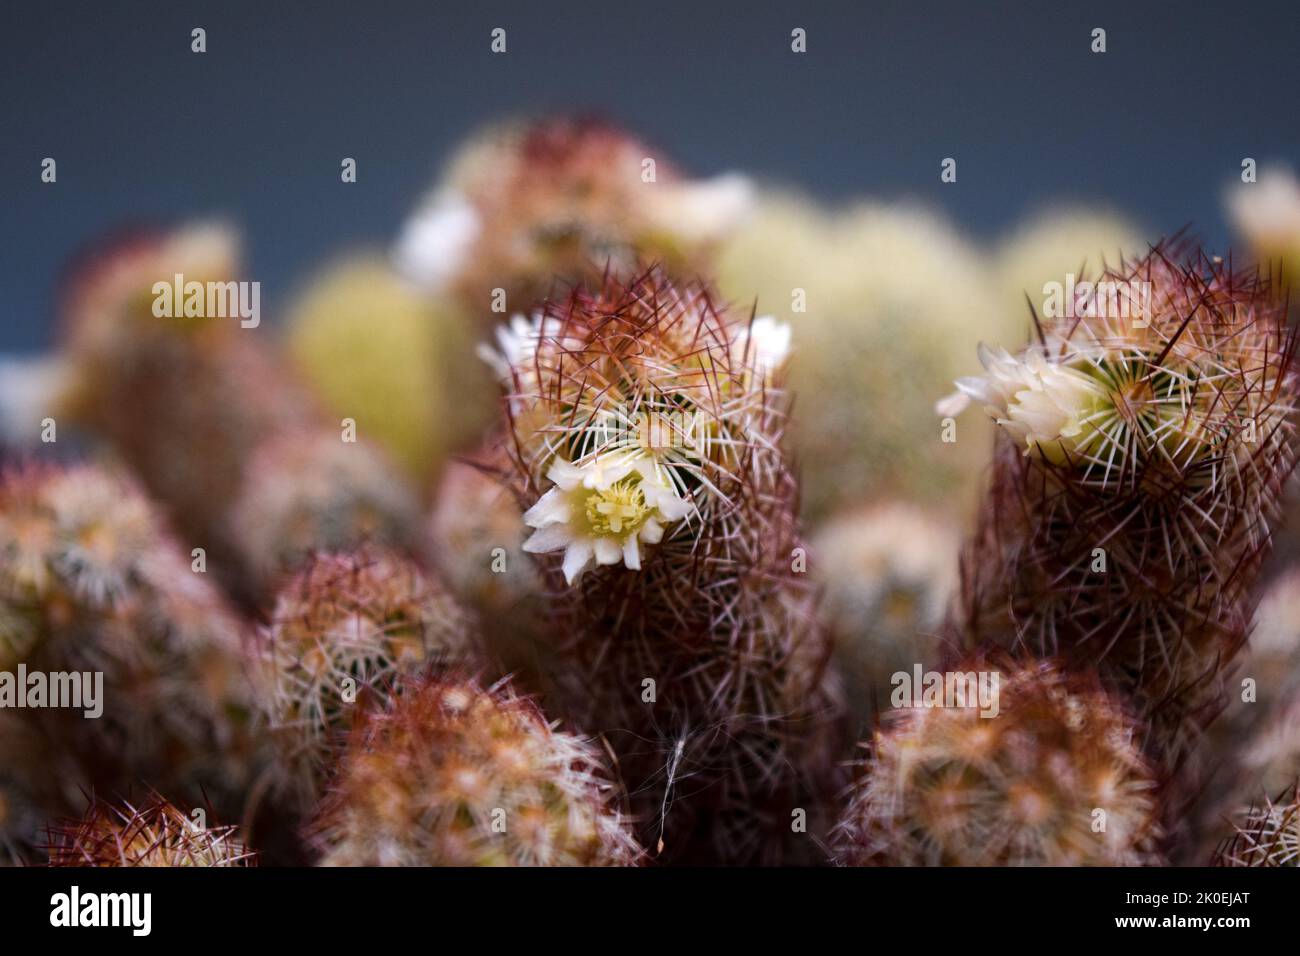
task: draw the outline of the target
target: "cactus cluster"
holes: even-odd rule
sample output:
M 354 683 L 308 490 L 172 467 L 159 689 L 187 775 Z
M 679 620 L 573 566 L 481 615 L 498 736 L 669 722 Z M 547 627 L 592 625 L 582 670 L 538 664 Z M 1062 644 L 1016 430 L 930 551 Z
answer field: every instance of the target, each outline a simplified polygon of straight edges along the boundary
M 154 792 L 139 808 L 126 801 L 120 805 L 94 800 L 81 818 L 52 825 L 48 832 L 49 866 L 54 867 L 247 867 L 257 865 L 257 854 L 239 843 L 235 826 L 207 826 L 200 818 L 189 816 Z
M 1178 764 L 1194 747 L 1206 722 L 1222 707 L 1224 670 L 1246 639 L 1251 613 L 1251 591 L 1268 548 L 1284 484 L 1294 465 L 1294 406 L 1299 382 L 1293 368 L 1294 341 L 1285 324 L 1285 301 L 1260 275 L 1237 272 L 1224 263 L 1163 246 L 1106 272 L 1059 316 L 1042 318 L 1038 339 L 1017 356 L 986 347 L 980 351 L 987 375 L 957 382 L 1001 425 L 989 491 L 976 532 L 963 557 L 961 594 L 952 620 L 957 638 L 970 648 L 995 643 L 1042 656 L 1061 655 L 1077 668 L 1097 668 L 1110 685 L 1132 696 L 1151 725 L 1151 749 L 1168 767 Z
M 348 745 L 330 793 L 310 827 L 326 866 L 562 866 L 621 866 L 635 864 L 642 856 L 594 745 L 555 729 L 529 699 L 517 696 L 507 683 L 484 687 L 471 677 L 449 674 L 403 678 L 400 692 L 370 714 Z
M 155 285 L 182 282 L 236 286 L 240 276 L 238 238 L 229 228 L 196 225 L 107 244 L 78 270 L 67 301 L 65 347 L 76 385 L 60 400 L 74 422 L 105 438 L 167 511 L 180 534 L 213 554 L 214 570 L 245 599 L 257 599 L 278 571 L 289 570 L 309 549 L 347 547 L 369 538 L 406 544 L 417 516 L 414 500 L 365 441 L 344 441 L 340 429 L 326 424 L 315 401 L 293 377 L 258 328 L 245 327 L 239 316 L 209 314 L 206 297 L 191 316 L 177 303 L 159 313 Z
M 278 752 L 281 781 L 306 807 L 318 801 L 322 785 L 348 734 L 367 707 L 381 707 L 395 691 L 400 674 L 473 665 L 480 661 L 471 619 L 440 586 L 411 561 L 381 550 L 363 549 L 354 553 L 316 555 L 278 591 L 270 626 L 264 631 L 259 665 L 259 701 Z
M 750 184 L 738 175 L 701 181 L 688 179 L 663 157 L 620 128 L 595 118 L 559 118 L 491 129 L 471 141 L 452 162 L 447 177 L 407 225 L 394 253 L 399 269 L 428 288 L 453 291 L 473 314 L 488 315 L 495 289 L 503 291 L 511 308 L 525 307 L 554 291 L 559 283 L 599 277 L 606 267 L 626 272 L 644 256 L 689 274 L 706 264 L 709 251 L 744 215 L 750 203 Z
M 1298 376 L 1280 269 L 1242 270 L 1177 239 L 1136 256 L 1133 227 L 1094 208 L 1039 219 L 983 253 L 932 210 L 871 200 L 833 211 L 779 192 L 756 204 L 743 176 L 693 181 L 631 134 L 600 120 L 563 118 L 490 130 L 465 146 L 387 258 L 354 254 L 329 264 L 291 303 L 282 336 L 210 303 L 244 294 L 236 233 L 201 224 L 116 240 L 71 272 L 59 351 L 37 363 L 0 360 L 0 441 L 29 440 L 41 463 L 0 465 L 0 693 L 12 694 L 9 671 L 103 675 L 102 715 L 42 705 L 0 708 L 0 862 L 34 863 L 44 824 L 50 865 L 580 866 L 818 864 L 864 866 L 1295 865 L 1300 754 L 1300 571 L 1266 567 L 1295 462 Z M 1238 210 L 1270 235 L 1295 224 L 1256 204 Z M 163 302 L 189 282 L 208 287 L 205 302 Z M 985 369 L 934 405 L 975 354 Z M 146 789 L 143 805 L 83 798 Z M 207 827 L 202 807 L 240 827 Z M 1015 354 L 978 341 L 1024 341 Z M 972 400 L 988 414 L 956 419 Z
M 958 706 L 923 706 L 921 701 L 891 712 L 875 735 L 864 777 L 854 785 L 848 806 L 832 837 L 835 858 L 844 865 L 971 866 L 1018 866 L 1145 865 L 1159 862 L 1157 781 L 1140 748 L 1140 725 L 1092 679 L 1068 673 L 1056 662 L 1038 661 L 1015 666 L 1001 659 L 976 658 L 958 663 L 950 672 L 975 676 L 981 672 L 999 674 L 998 713 L 984 713 L 970 700 Z
M 6 650 L 3 668 L 24 664 L 30 672 L 87 672 L 103 674 L 102 714 L 92 719 L 75 710 L 38 709 L 13 712 L 36 724 L 65 752 L 77 755 L 83 781 L 121 786 L 142 777 L 162 785 L 171 780 L 211 787 L 215 798 L 240 790 L 251 772 L 255 749 L 245 726 L 252 693 L 244 670 L 242 625 L 225 601 L 171 539 L 154 509 L 130 479 L 97 466 L 32 466 L 8 470 L 0 479 L 0 643 Z
M 797 484 L 782 447 L 787 400 L 780 381 L 789 332 L 771 319 L 738 316 L 716 305 L 704 286 L 676 284 L 656 269 L 626 279 L 611 277 L 595 289 L 578 288 L 503 332 L 495 359 L 503 379 L 513 486 L 532 532 L 523 549 L 538 555 L 549 587 L 564 666 L 566 712 L 581 726 L 608 734 L 649 835 L 680 853 L 698 852 L 697 837 L 725 859 L 742 858 L 759 846 L 778 853 L 771 829 L 788 830 L 808 771 L 827 754 L 813 741 L 826 734 L 830 707 L 823 681 L 828 648 L 813 618 L 811 588 L 801 575 L 802 550 L 795 519 Z

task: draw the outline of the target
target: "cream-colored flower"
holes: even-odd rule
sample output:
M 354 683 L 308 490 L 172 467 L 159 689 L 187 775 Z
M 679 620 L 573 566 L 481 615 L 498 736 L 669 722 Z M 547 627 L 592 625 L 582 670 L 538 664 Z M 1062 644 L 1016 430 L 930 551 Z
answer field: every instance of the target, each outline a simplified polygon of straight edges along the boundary
M 981 343 L 978 354 L 986 375 L 958 379 L 956 385 L 962 395 L 983 405 L 986 411 L 1024 446 L 1026 455 L 1036 448 L 1049 454 L 1062 447 L 1075 448 L 1088 427 L 1085 419 L 1107 400 L 1105 389 L 1085 373 L 1061 364 L 1049 362 L 1039 351 L 1031 349 L 1021 358 L 1012 356 L 1003 348 L 993 348 Z M 946 399 L 938 406 L 941 412 L 960 411 L 959 402 Z
M 690 504 L 676 495 L 661 467 L 650 455 L 640 454 L 628 456 L 606 455 L 580 466 L 557 457 L 546 474 L 554 485 L 523 516 L 526 525 L 537 529 L 522 547 L 531 554 L 564 550 L 563 570 L 567 583 L 572 584 L 594 559 L 598 565 L 624 564 L 631 569 L 641 568 L 640 544 L 657 544 L 664 536 L 665 526 L 682 519 L 689 513 Z
M 427 289 L 435 291 L 445 286 L 464 266 L 472 246 L 483 229 L 479 214 L 466 198 L 454 191 L 444 191 L 437 194 L 406 223 L 393 252 L 395 269 L 413 282 Z
M 516 373 L 525 373 L 530 369 L 541 343 L 544 339 L 554 343 L 559 349 L 578 348 L 581 344 L 575 337 L 563 335 L 563 323 L 559 318 L 536 313 L 530 318 L 518 313 L 506 324 L 500 325 L 496 330 L 497 348 L 481 342 L 477 349 L 478 357 L 488 364 L 503 382 L 509 382 Z
M 1229 212 L 1235 226 L 1257 250 L 1269 255 L 1300 246 L 1300 182 L 1292 170 L 1282 166 L 1269 168 L 1261 172 L 1256 183 L 1236 184 L 1228 191 L 1226 199 Z

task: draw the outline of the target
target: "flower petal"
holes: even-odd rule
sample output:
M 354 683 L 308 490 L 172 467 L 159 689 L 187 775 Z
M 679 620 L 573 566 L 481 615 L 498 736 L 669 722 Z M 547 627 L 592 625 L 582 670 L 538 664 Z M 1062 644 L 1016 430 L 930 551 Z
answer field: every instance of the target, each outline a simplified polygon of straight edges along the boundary
M 572 530 L 567 524 L 553 524 L 535 531 L 531 537 L 525 541 L 522 547 L 525 552 L 532 553 L 546 553 L 566 547 L 575 538 Z
M 609 537 L 601 537 L 594 540 L 594 551 L 597 564 L 602 565 L 610 565 L 619 563 L 623 553 L 616 539 Z
M 573 541 L 569 544 L 564 557 L 562 568 L 567 583 L 571 585 L 582 573 L 592 558 L 593 552 L 593 547 L 590 539 L 580 538 Z

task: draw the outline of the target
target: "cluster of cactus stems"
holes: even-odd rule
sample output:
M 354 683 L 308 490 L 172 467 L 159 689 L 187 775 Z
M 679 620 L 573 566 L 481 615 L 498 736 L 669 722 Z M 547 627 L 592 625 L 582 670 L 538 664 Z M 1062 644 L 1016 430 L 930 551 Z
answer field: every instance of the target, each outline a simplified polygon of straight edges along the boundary
M 974 658 L 955 664 L 954 672 L 1000 674 L 997 714 L 983 713 L 975 706 L 919 707 L 891 711 L 874 737 L 865 775 L 854 786 L 848 806 L 832 837 L 835 859 L 846 865 L 906 865 L 913 866 L 1136 865 L 1158 863 L 1159 821 L 1156 777 L 1142 752 L 1140 726 L 1093 678 L 1069 673 L 1052 661 L 1031 661 L 1018 665 L 1006 660 Z
M 410 560 L 371 547 L 354 553 L 316 555 L 279 590 L 270 624 L 263 636 L 259 674 L 259 701 L 279 755 L 280 782 L 307 808 L 318 801 L 328 774 L 348 734 L 369 707 L 382 707 L 396 690 L 399 675 L 433 668 L 445 669 L 479 664 L 480 654 L 472 621 L 443 588 Z
M 1254 619 L 1256 590 L 1295 461 L 1296 349 L 1277 284 L 1172 242 L 1118 263 L 1041 319 L 1020 353 L 981 346 L 985 375 L 962 379 L 943 416 L 974 400 L 997 426 L 989 489 L 959 561 L 932 489 L 927 512 L 889 503 L 884 475 L 963 469 L 970 440 L 945 465 L 905 427 L 920 407 L 899 383 L 936 377 L 975 328 L 1004 328 L 981 265 L 941 224 L 882 209 L 801 219 L 805 252 L 788 250 L 790 210 L 777 209 L 722 272 L 751 294 L 767 264 L 817 259 L 822 312 L 791 320 L 815 351 L 800 380 L 823 384 L 798 447 L 826 452 L 811 514 L 843 508 L 807 554 L 798 518 L 802 490 L 790 457 L 789 325 L 721 302 L 701 279 L 751 201 L 743 178 L 692 181 L 627 133 L 599 121 L 559 120 L 495 131 L 470 145 L 398 243 L 394 263 L 420 290 L 376 262 L 347 277 L 348 302 L 324 301 L 307 350 L 335 362 L 333 329 L 357 337 L 353 311 L 382 300 L 408 328 L 448 309 L 461 319 L 524 307 L 480 351 L 501 388 L 501 427 L 479 458 L 447 467 L 432 521 L 352 417 L 334 426 L 261 336 L 229 317 L 157 313 L 155 284 L 236 280 L 240 258 L 233 233 L 208 225 L 116 241 L 76 271 L 65 306 L 65 389 L 49 412 L 97 434 L 144 487 L 105 465 L 22 465 L 0 474 L 0 668 L 103 673 L 106 699 L 98 720 L 52 708 L 0 711 L 0 855 L 26 863 L 45 830 L 51 866 L 250 866 L 258 861 L 239 827 L 211 827 L 179 807 L 213 801 L 214 813 L 260 827 L 259 807 L 324 865 L 634 865 L 664 863 L 903 865 L 1157 865 L 1200 843 L 1210 825 L 1184 809 L 1204 775 L 1197 749 L 1228 698 Z M 1235 820 L 1214 861 L 1226 866 L 1295 866 L 1300 859 L 1300 700 L 1294 680 L 1297 629 L 1279 624 L 1244 662 L 1268 706 L 1230 710 L 1222 732 L 1252 736 L 1203 806 Z M 887 699 L 890 673 L 926 662 L 971 679 L 995 675 L 993 707 Z M 448 447 L 469 447 L 464 422 L 422 442 L 462 370 L 413 422 L 386 423 L 412 474 L 432 475 Z M 931 296 L 934 270 L 920 253 L 937 236 L 960 275 L 922 341 L 895 316 Z M 847 712 L 871 730 L 857 778 L 836 798 L 848 755 Z M 1285 622 L 1300 585 L 1283 576 L 1262 618 Z M 93 799 L 78 819 L 78 793 L 119 793 L 155 785 L 142 805 Z M 402 381 L 456 361 L 431 341 Z M 862 302 L 854 257 L 870 259 L 874 299 Z M 1260 807 L 1242 804 L 1281 779 L 1291 789 Z M 378 408 L 409 386 L 383 382 L 365 407 Z M 874 376 L 875 351 L 908 358 Z M 352 369 L 328 400 L 348 401 Z
M 1149 727 L 1148 750 L 1171 770 L 1183 762 L 1222 703 L 1227 668 L 1247 638 L 1252 608 L 1251 591 L 1267 552 L 1284 484 L 1294 467 L 1294 410 L 1299 383 L 1293 365 L 1294 341 L 1285 324 L 1285 301 L 1264 279 L 1174 247 L 1162 246 L 1106 272 L 1094 289 L 1081 293 L 1065 316 L 1041 320 L 1038 339 L 1018 356 L 987 348 L 981 354 L 988 375 L 959 381 L 961 390 L 982 404 L 1001 426 L 986 505 L 962 561 L 962 588 L 952 616 L 953 635 L 966 648 L 998 645 L 1040 656 L 1060 655 L 1074 667 L 1096 668 L 1111 687 L 1130 696 Z
M 244 666 L 242 625 L 215 587 L 199 573 L 168 534 L 155 510 L 131 481 L 111 471 L 88 465 L 68 467 L 34 465 L 10 469 L 0 480 L 0 669 L 24 665 L 32 673 L 102 673 L 101 714 L 90 720 L 77 710 L 42 708 L 12 711 L 11 715 L 57 743 L 59 751 L 76 759 L 72 780 L 120 789 L 142 778 L 164 785 L 211 788 L 214 800 L 231 799 L 246 785 L 256 748 L 247 724 L 252 694 Z M 53 759 L 10 770 L 42 789 L 41 777 L 56 772 Z
M 667 858 L 705 857 L 733 861 L 814 851 L 808 834 L 796 833 L 803 848 L 790 849 L 791 820 L 831 761 L 834 707 L 824 678 L 828 647 L 814 620 L 812 590 L 800 573 L 801 547 L 795 520 L 797 485 L 782 446 L 788 404 L 780 380 L 789 334 L 770 319 L 736 315 L 717 307 L 704 286 L 676 284 L 655 269 L 545 302 L 529 321 L 519 317 L 500 336 L 501 352 L 493 356 L 504 383 L 512 484 L 532 532 L 523 549 L 537 555 L 551 592 L 552 630 L 565 666 L 556 696 L 575 725 L 608 736 L 647 840 Z
M 200 225 L 108 244 L 77 271 L 65 308 L 66 350 L 76 386 L 60 402 L 73 420 L 102 435 L 143 480 L 186 539 L 212 552 L 216 571 L 246 597 L 257 598 L 255 584 L 277 569 L 289 570 L 313 548 L 345 548 L 370 539 L 409 545 L 418 514 L 415 503 L 375 450 L 325 422 L 313 399 L 297 384 L 257 329 L 244 327 L 239 316 L 157 314 L 154 285 L 181 275 L 186 283 L 233 283 L 241 276 L 237 237 L 224 227 Z
M 553 292 L 560 284 L 599 278 L 603 266 L 626 272 L 645 256 L 689 275 L 707 264 L 710 251 L 748 209 L 750 188 L 745 178 L 729 174 L 705 181 L 688 179 L 666 159 L 622 129 L 595 118 L 562 118 L 490 130 L 465 148 L 442 185 L 408 225 L 395 253 L 400 268 L 427 288 L 450 291 L 475 314 L 486 314 L 495 289 L 504 293 L 508 303 L 525 307 Z
M 386 865 L 523 866 L 543 865 L 625 866 L 637 863 L 644 855 L 617 803 L 617 791 L 606 774 L 594 745 L 555 729 L 529 699 L 516 695 L 507 681 L 486 687 L 473 677 L 450 672 L 402 677 L 400 690 L 369 715 L 354 735 L 342 759 L 329 794 L 310 827 L 325 866 Z
M 47 830 L 49 866 L 54 867 L 248 867 L 257 865 L 257 853 L 242 845 L 233 826 L 207 826 L 202 817 L 188 815 L 154 792 L 138 808 L 127 801 L 117 804 L 94 800 L 81 818 L 51 825 Z

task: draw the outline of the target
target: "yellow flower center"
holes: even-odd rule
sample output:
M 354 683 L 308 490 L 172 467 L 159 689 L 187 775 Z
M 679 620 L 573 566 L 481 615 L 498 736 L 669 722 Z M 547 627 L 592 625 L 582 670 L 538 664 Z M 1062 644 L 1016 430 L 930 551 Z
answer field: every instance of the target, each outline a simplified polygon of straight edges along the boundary
M 585 500 L 586 518 L 593 535 L 619 535 L 628 534 L 638 530 L 649 516 L 651 509 L 647 506 L 644 495 L 639 486 L 639 479 L 632 478 L 617 482 L 605 490 L 587 494 Z

